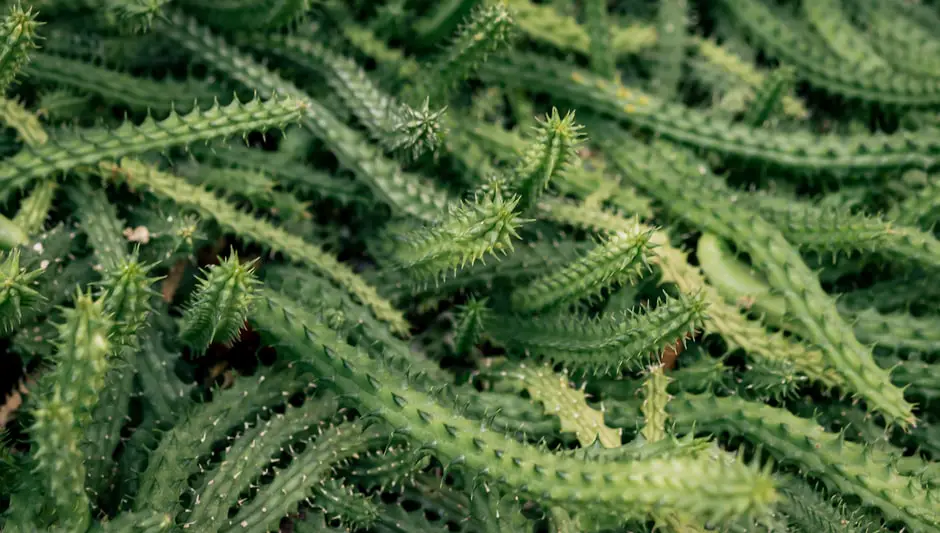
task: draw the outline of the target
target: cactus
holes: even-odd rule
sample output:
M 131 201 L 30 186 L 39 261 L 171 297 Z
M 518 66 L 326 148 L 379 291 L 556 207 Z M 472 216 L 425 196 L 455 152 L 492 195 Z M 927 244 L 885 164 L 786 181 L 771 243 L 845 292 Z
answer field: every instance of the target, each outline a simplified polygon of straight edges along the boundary
M 595 0 L 15 0 L 0 10 L 0 420 L 0 530 L 13 532 L 128 533 L 317 531 L 376 532 L 771 532 L 866 531 L 940 533 L 940 354 L 938 203 L 940 69 L 935 0 L 722 0 L 718 2 Z

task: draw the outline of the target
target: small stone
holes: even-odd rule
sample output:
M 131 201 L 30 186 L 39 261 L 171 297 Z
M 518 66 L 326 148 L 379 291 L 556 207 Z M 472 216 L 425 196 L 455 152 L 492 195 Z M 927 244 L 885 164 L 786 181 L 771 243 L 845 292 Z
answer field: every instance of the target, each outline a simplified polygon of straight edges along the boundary
M 125 228 L 123 233 L 127 240 L 131 242 L 139 242 L 145 244 L 149 243 L 150 239 L 150 234 L 149 229 L 145 226 L 138 226 L 135 228 Z

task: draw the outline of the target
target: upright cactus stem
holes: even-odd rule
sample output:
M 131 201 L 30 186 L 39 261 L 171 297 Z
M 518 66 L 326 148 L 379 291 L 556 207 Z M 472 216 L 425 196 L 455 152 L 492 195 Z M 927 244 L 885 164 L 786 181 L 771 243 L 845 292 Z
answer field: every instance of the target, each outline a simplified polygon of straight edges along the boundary
M 643 400 L 642 409 L 644 424 L 640 434 L 649 442 L 656 442 L 666 437 L 666 405 L 670 398 L 667 388 L 671 380 L 665 373 L 663 365 L 659 363 L 650 367 L 643 385 Z
M 253 261 L 246 264 L 240 262 L 237 253 L 233 251 L 221 264 L 211 267 L 200 281 L 195 293 L 188 304 L 181 323 L 180 338 L 197 353 L 202 355 L 211 343 L 228 343 L 234 340 L 243 328 L 254 299 L 257 283 L 254 273 Z
M 525 212 L 533 207 L 554 178 L 570 171 L 581 164 L 577 151 L 583 140 L 580 126 L 574 122 L 574 113 L 569 112 L 562 118 L 554 107 L 551 113 L 537 123 L 533 140 L 513 173 L 511 187 L 520 194 L 519 209 Z
M 42 25 L 37 19 L 37 14 L 30 6 L 25 9 L 18 3 L 12 5 L 0 25 L 0 91 L 6 91 L 10 84 L 14 81 L 23 65 L 29 60 L 29 53 L 37 47 L 38 28 Z
M 513 28 L 513 21 L 510 9 L 502 2 L 478 6 L 458 31 L 452 41 L 438 59 L 428 67 L 428 73 L 433 75 L 423 82 L 423 93 L 429 95 L 434 102 L 442 103 L 447 102 L 459 83 L 466 79 L 494 53 L 508 45 Z

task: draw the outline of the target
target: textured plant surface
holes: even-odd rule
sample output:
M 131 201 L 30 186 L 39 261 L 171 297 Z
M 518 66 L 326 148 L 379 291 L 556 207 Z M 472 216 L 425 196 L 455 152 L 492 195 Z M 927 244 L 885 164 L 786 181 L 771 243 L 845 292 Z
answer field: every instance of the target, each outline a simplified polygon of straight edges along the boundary
M 939 0 L 9 0 L 0 2 L 0 346 L 0 531 L 13 533 L 518 532 L 940 533 L 940 65 Z

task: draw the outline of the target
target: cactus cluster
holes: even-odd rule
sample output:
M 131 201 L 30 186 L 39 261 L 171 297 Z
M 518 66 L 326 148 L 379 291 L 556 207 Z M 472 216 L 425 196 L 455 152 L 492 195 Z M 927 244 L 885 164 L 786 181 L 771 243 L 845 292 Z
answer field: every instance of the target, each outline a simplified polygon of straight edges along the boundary
M 0 0 L 0 453 L 0 531 L 12 533 L 305 532 L 889 532 L 940 533 L 940 112 L 940 1 L 884 0 Z

